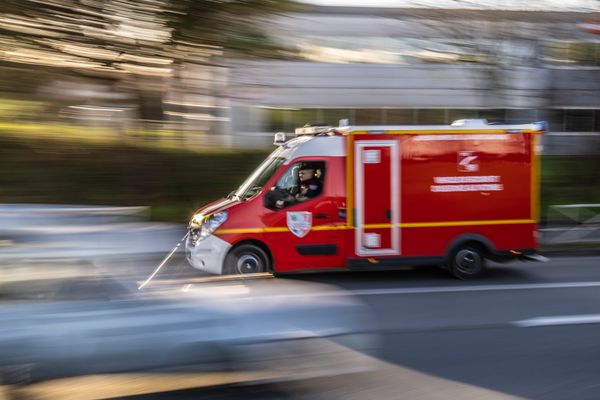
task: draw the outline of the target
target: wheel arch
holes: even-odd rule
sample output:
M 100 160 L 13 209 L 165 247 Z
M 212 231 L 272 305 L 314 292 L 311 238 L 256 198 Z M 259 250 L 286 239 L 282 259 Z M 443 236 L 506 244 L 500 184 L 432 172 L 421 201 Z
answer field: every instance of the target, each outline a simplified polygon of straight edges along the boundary
M 248 244 L 254 245 L 262 249 L 267 255 L 269 259 L 269 263 L 268 268 L 270 272 L 274 272 L 274 260 L 273 255 L 269 247 L 262 241 L 257 239 L 252 238 L 250 239 L 243 239 L 239 241 L 234 243 L 226 254 L 225 258 L 238 247 L 243 245 Z
M 445 256 L 448 263 L 450 262 L 452 256 L 455 251 L 464 246 L 468 244 L 471 244 L 477 247 L 482 251 L 485 258 L 488 258 L 496 252 L 495 248 L 492 242 L 486 237 L 480 234 L 474 233 L 466 233 L 468 234 L 463 234 L 453 239 L 446 248 Z

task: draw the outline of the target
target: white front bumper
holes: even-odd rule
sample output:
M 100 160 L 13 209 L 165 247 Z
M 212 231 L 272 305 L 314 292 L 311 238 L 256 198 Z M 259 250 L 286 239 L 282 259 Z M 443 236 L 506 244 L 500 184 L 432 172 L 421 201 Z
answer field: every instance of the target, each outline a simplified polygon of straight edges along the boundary
M 197 242 L 195 246 L 192 245 L 190 237 L 188 236 L 185 247 L 187 261 L 195 268 L 214 274 L 222 274 L 224 260 L 231 246 L 229 243 L 213 235 L 211 235 L 206 238 Z

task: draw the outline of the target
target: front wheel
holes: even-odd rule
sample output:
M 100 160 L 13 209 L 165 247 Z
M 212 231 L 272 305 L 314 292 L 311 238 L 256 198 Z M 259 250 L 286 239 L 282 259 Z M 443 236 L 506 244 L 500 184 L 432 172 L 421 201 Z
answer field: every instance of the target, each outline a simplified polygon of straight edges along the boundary
M 225 259 L 224 268 L 224 273 L 229 275 L 259 273 L 266 272 L 270 269 L 270 261 L 266 252 L 258 246 L 251 244 L 243 244 L 236 247 L 229 253 Z
M 477 246 L 467 245 L 456 249 L 450 256 L 449 262 L 450 272 L 456 277 L 463 280 L 479 277 L 484 271 L 485 261 L 483 253 Z

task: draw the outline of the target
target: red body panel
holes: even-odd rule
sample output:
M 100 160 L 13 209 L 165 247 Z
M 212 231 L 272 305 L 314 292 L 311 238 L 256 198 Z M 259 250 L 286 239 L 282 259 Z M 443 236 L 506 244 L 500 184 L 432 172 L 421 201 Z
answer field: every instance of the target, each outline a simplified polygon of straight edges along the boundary
M 521 134 L 506 135 L 507 140 L 489 142 L 473 140 L 440 141 L 438 144 L 433 141 L 419 140 L 419 136 L 402 137 L 401 147 L 402 155 L 402 222 L 428 222 L 513 219 L 528 219 L 531 215 L 530 204 L 531 184 L 529 135 Z M 461 191 L 447 192 L 432 192 L 432 186 L 442 190 L 451 184 L 445 183 L 436 184 L 434 177 L 468 177 L 500 177 L 499 181 L 487 180 L 491 184 L 502 185 L 502 190 Z M 476 157 L 478 171 L 470 172 L 458 171 L 458 152 L 469 152 Z
M 532 249 L 536 247 L 535 235 L 536 229 L 536 224 L 498 225 L 476 226 L 433 227 L 419 228 L 405 228 L 403 231 L 402 255 L 408 257 L 431 257 L 444 256 L 448 250 L 448 247 L 454 239 L 465 234 L 475 234 L 480 235 L 488 239 L 493 245 L 496 250 L 527 249 Z

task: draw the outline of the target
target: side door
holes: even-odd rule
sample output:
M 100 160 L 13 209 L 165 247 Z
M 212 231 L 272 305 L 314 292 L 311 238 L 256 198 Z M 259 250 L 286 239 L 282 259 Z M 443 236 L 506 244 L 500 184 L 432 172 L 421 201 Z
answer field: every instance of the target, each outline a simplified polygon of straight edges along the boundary
M 289 191 L 291 195 L 301 199 L 300 201 L 287 201 L 277 207 L 271 207 L 265 211 L 263 218 L 265 229 L 265 239 L 273 254 L 276 271 L 290 271 L 304 269 L 313 269 L 344 266 L 345 261 L 344 254 L 345 214 L 339 212 L 342 206 L 340 197 L 335 195 L 334 185 L 337 173 L 336 169 L 332 168 L 331 161 L 323 160 L 303 160 L 289 164 L 287 169 L 279 178 L 275 186 L 280 190 Z M 301 184 L 299 176 L 301 165 L 309 162 L 316 166 L 315 170 L 320 182 L 319 192 L 313 198 L 306 198 L 302 196 L 298 188 Z
M 354 181 L 355 221 L 355 255 L 363 257 L 400 255 L 400 162 L 399 141 L 392 139 L 373 140 L 356 137 L 354 144 Z

